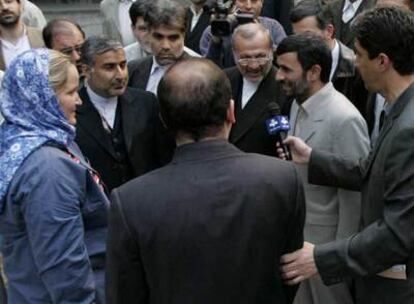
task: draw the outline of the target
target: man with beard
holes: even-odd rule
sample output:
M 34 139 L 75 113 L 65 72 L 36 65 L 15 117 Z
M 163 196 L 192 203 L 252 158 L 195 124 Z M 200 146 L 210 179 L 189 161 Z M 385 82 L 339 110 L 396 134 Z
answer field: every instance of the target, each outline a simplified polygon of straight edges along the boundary
M 294 99 L 290 112 L 291 129 L 289 133 L 300 138 L 313 148 L 322 148 L 345 158 L 356 160 L 367 155 L 369 150 L 369 140 L 366 123 L 359 112 L 347 98 L 336 90 L 329 81 L 332 59 L 330 49 L 321 37 L 314 35 L 308 34 L 290 36 L 283 40 L 279 45 L 276 52 L 278 68 L 276 79 L 280 81 L 286 94 Z M 298 165 L 305 187 L 306 206 L 307 212 L 304 233 L 306 241 L 319 244 L 348 237 L 358 231 L 360 219 L 360 193 L 336 187 L 309 185 L 307 174 L 308 168 L 304 165 Z M 301 283 L 296 298 L 296 303 L 353 303 L 350 291 L 347 285 L 343 283 L 330 287 L 326 287 L 318 276 Z
M 225 71 L 231 82 L 233 99 L 235 100 L 235 109 L 236 121 L 233 125 L 230 132 L 229 141 L 245 152 L 251 152 L 275 156 L 276 152 L 274 148 L 275 139 L 268 135 L 265 122 L 270 116 L 268 109 L 270 103 L 276 103 L 281 109 L 283 105 L 283 95 L 275 79 L 276 70 L 272 65 L 273 56 L 272 43 L 270 36 L 269 31 L 260 24 L 251 23 L 237 27 L 232 37 L 232 45 L 236 66 L 225 70 Z
M 169 66 L 181 59 L 191 56 L 184 51 L 184 42 L 187 20 L 185 7 L 174 1 L 160 0 L 150 4 L 145 19 L 149 29 L 149 38 L 151 49 L 153 55 L 141 60 L 135 60 L 129 63 L 128 67 L 130 71 L 130 75 L 129 86 L 139 88 L 157 94 L 157 88 L 160 80 Z
M 0 42 L 1 46 L 0 51 L 0 70 L 6 70 L 12 60 L 20 54 L 32 48 L 42 47 L 44 44 L 40 30 L 26 26 L 24 24 L 21 18 L 22 7 L 20 1 L 21 0 L 10 0 L 8 1 L 0 1 Z
M 108 192 L 133 178 L 160 166 L 167 161 L 174 146 L 164 139 L 158 114 L 158 104 L 154 95 L 139 89 L 127 88 L 128 73 L 124 51 L 122 45 L 118 42 L 99 37 L 92 37 L 87 39 L 82 47 L 82 66 L 86 81 L 85 87 L 79 91 L 79 95 L 83 102 L 78 111 L 77 135 L 76 140 L 83 153 L 89 160 L 93 168 L 97 170 L 106 186 Z

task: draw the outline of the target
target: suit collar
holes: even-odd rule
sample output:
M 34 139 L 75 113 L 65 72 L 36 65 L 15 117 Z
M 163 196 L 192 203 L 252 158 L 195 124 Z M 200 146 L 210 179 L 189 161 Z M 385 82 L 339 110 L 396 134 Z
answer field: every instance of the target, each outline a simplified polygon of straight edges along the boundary
M 369 172 L 374 160 L 383 141 L 391 129 L 395 122 L 406 106 L 412 99 L 414 95 L 414 84 L 411 84 L 397 99 L 391 109 L 389 113 L 385 118 L 383 126 L 379 134 L 379 136 L 368 158 L 368 164 L 366 168 L 364 176 L 367 176 L 368 171 Z
M 336 40 L 336 44 L 337 42 L 339 46 L 339 59 L 337 67 L 332 78 L 332 82 L 333 82 L 338 78 L 349 77 L 353 77 L 355 74 L 355 55 L 353 51 L 338 40 Z
M 216 139 L 214 140 L 207 140 L 183 145 L 177 147 L 173 157 L 172 164 L 177 163 L 193 161 L 197 161 L 213 159 L 221 158 L 236 154 L 240 154 L 244 153 L 224 139 Z

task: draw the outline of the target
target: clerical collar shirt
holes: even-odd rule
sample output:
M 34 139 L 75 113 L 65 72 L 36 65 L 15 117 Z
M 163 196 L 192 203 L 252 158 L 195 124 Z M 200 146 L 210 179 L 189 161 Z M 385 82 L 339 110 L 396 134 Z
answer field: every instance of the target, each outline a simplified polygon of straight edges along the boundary
M 330 77 L 329 80 L 331 81 L 338 66 L 339 60 L 340 50 L 339 43 L 335 40 L 334 39 L 335 45 L 331 52 L 332 58 L 332 65 L 330 73 Z
M 243 77 L 242 100 L 241 98 L 241 108 L 244 109 L 248 102 L 255 93 L 257 90 L 260 84 L 260 82 L 252 82 L 247 79 Z
M 27 34 L 27 30 L 25 26 L 24 29 L 22 36 L 15 42 L 17 43 L 13 43 L 0 37 L 1 47 L 2 47 L 3 57 L 6 68 L 6 70 L 9 66 L 12 60 L 16 58 L 19 55 L 26 51 L 31 49 L 30 43 Z
M 199 19 L 203 12 L 203 9 L 200 9 L 198 13 L 195 10 L 193 4 L 192 6 L 191 4 L 190 9 L 193 15 L 191 21 L 191 31 L 193 31 L 193 30 L 197 24 Z
M 349 0 L 345 0 L 345 2 L 343 8 L 342 20 L 344 23 L 348 23 L 355 15 L 357 11 L 363 0 L 359 0 L 352 2 Z
M 159 65 L 155 59 L 154 55 L 153 58 L 153 63 L 151 68 L 150 75 L 146 88 L 146 92 L 147 91 L 151 92 L 157 95 L 157 91 L 158 85 L 161 79 L 165 73 L 169 65 L 165 66 L 163 66 Z
M 136 40 L 133 34 L 131 27 L 131 20 L 129 14 L 129 10 L 131 6 L 134 1 L 132 0 L 123 0 L 119 2 L 118 14 L 119 22 L 119 33 L 121 34 L 123 45 L 126 46 L 131 44 L 135 42 Z
M 118 97 L 117 96 L 109 98 L 105 98 L 95 93 L 90 87 L 86 85 L 87 92 L 92 103 L 95 107 L 100 115 L 102 120 L 103 120 L 104 125 L 108 124 L 111 129 L 113 129 L 115 120 L 116 110 L 117 105 L 118 101 Z

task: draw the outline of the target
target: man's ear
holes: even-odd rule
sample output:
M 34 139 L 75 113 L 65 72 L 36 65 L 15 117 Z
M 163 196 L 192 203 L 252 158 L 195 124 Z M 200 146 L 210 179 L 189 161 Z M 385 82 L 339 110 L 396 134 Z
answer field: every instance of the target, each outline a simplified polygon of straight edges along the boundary
M 384 72 L 390 68 L 392 64 L 392 63 L 390 59 L 386 54 L 382 53 L 379 53 L 377 57 L 379 69 L 380 69 L 380 72 Z
M 320 79 L 321 73 L 321 69 L 320 65 L 316 64 L 315 63 L 307 72 L 307 80 L 312 82 L 321 80 Z
M 226 119 L 228 123 L 233 124 L 236 122 L 235 115 L 235 111 L 234 100 L 232 99 L 230 99 L 229 105 L 227 111 Z
M 89 79 L 90 77 L 91 69 L 88 65 L 84 64 L 81 64 L 81 68 L 82 74 L 83 75 L 87 78 L 85 79 Z

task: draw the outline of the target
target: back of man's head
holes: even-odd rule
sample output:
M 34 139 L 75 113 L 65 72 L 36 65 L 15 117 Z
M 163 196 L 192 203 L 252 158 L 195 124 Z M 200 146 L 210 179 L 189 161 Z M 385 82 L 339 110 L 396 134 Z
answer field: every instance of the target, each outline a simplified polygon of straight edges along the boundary
M 393 68 L 401 75 L 410 75 L 414 74 L 414 14 L 410 11 L 395 7 L 381 7 L 362 14 L 358 16 L 353 25 L 353 29 L 356 38 L 362 48 L 366 50 L 370 59 L 376 58 L 381 53 L 387 54 L 393 64 Z
M 185 7 L 176 1 L 170 0 L 155 0 L 149 5 L 147 13 L 144 18 L 147 23 L 149 28 L 156 28 L 162 26 L 179 29 L 181 32 L 185 32 L 187 23 L 187 16 Z
M 195 58 L 189 58 L 175 63 L 166 73 L 159 84 L 157 93 L 160 103 L 160 109 L 162 117 L 168 128 L 177 135 L 184 134 L 193 140 L 198 141 L 204 138 L 217 136 L 222 130 L 226 120 L 231 98 L 231 90 L 230 83 L 224 72 L 210 61 L 205 59 Z
M 287 53 L 296 53 L 299 62 L 302 68 L 305 72 L 311 69 L 315 65 L 319 65 L 321 70 L 320 73 L 320 78 L 321 82 L 325 83 L 329 82 L 329 78 L 332 64 L 332 57 L 330 49 L 322 38 L 313 34 L 307 33 L 309 34 L 292 35 L 285 38 L 278 46 L 276 53 L 277 56 Z

